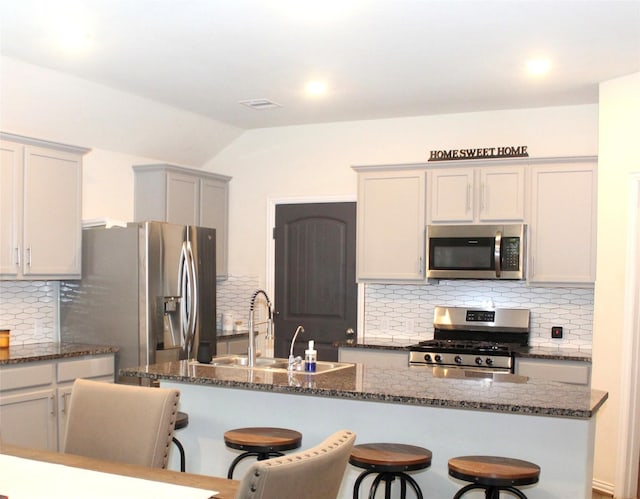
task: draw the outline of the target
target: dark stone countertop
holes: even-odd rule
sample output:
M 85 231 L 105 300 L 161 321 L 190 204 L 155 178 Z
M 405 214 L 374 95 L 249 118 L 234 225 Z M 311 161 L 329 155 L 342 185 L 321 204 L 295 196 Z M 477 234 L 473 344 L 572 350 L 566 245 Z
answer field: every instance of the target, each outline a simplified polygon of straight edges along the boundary
M 114 346 L 104 345 L 96 345 L 72 343 L 66 343 L 48 342 L 46 343 L 38 343 L 19 345 L 12 345 L 7 349 L 0 349 L 0 366 L 25 363 L 48 360 L 53 360 L 83 356 L 108 354 L 117 352 L 118 348 Z
M 384 402 L 405 405 L 432 406 L 446 408 L 583 419 L 590 419 L 607 399 L 608 393 L 583 386 L 529 378 L 510 374 L 475 374 L 458 369 L 426 368 L 422 367 L 390 368 L 377 368 L 356 364 L 344 369 L 321 374 L 309 375 L 302 372 L 292 373 L 206 365 L 185 361 L 180 361 L 120 370 L 121 375 L 138 377 L 161 381 L 172 381 L 200 385 L 297 394 L 310 396 Z
M 528 358 L 533 358 L 576 361 L 591 362 L 592 357 L 591 350 L 587 350 L 574 348 L 530 346 L 515 352 L 515 357 Z M 337 345 L 342 348 L 358 348 L 384 350 L 408 351 L 411 345 L 418 342 L 414 339 L 399 337 L 372 337 L 366 339 L 362 342 L 351 343 L 341 342 Z

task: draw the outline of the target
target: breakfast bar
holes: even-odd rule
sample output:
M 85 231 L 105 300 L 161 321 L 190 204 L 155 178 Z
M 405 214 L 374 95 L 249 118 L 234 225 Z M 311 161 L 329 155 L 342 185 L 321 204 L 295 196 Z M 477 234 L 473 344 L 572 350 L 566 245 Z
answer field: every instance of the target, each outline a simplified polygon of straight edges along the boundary
M 333 431 L 346 427 L 357 434 L 357 443 L 394 442 L 423 446 L 434 452 L 431 468 L 412 474 L 427 497 L 451 498 L 463 483 L 448 476 L 447 462 L 450 457 L 471 454 L 501 455 L 536 462 L 542 469 L 540 483 L 524 488 L 529 499 L 556 498 L 591 498 L 596 415 L 608 394 L 585 386 L 529 378 L 518 375 L 423 367 L 379 368 L 355 364 L 336 364 L 336 369 L 316 374 L 278 369 L 254 369 L 180 361 L 122 370 L 120 374 L 160 382 L 161 386 L 174 387 L 181 391 L 181 410 L 189 413 L 190 425 L 179 433 L 187 452 L 187 471 L 222 477 L 237 453 L 225 447 L 222 434 L 228 429 L 244 426 L 275 426 L 296 429 L 303 434 L 302 449 L 312 447 Z M 348 466 L 339 497 L 350 498 L 358 470 Z M 239 466 L 236 476 L 242 476 L 243 469 Z

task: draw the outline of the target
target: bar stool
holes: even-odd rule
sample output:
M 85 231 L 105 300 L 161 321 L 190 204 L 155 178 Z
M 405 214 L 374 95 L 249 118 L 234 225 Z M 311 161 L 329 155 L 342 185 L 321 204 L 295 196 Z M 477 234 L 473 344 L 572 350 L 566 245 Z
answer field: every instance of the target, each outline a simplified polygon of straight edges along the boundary
M 179 440 L 174 436 L 172 440 L 178 449 L 180 454 L 180 471 L 185 473 L 186 467 L 186 460 L 185 451 L 183 446 Z M 179 411 L 176 416 L 176 420 L 174 429 L 177 430 L 184 428 L 188 426 L 189 420 L 188 414 Z
M 226 446 L 230 448 L 245 451 L 234 459 L 229 468 L 227 478 L 232 479 L 234 470 L 237 464 L 242 460 L 248 457 L 255 456 L 259 461 L 284 455 L 282 451 L 295 449 L 301 446 L 302 438 L 302 434 L 297 431 L 288 429 L 269 427 L 250 427 L 230 430 L 224 433 L 224 439 Z
M 358 477 L 355 482 L 353 492 L 353 499 L 358 499 L 360 486 L 364 478 L 370 474 L 377 473 L 370 488 L 369 498 L 374 498 L 378 487 L 381 481 L 385 481 L 385 499 L 391 499 L 391 484 L 397 477 L 400 481 L 401 491 L 400 498 L 405 499 L 406 495 L 407 483 L 412 487 L 418 499 L 423 499 L 422 491 L 414 479 L 405 472 L 428 468 L 431 464 L 432 452 L 426 448 L 410 445 L 391 443 L 372 443 L 355 445 L 352 450 L 349 461 L 352 465 L 365 469 Z
M 526 495 L 514 486 L 535 484 L 539 481 L 540 467 L 533 463 L 517 459 L 493 456 L 463 456 L 453 458 L 448 461 L 449 475 L 456 478 L 472 483 L 463 487 L 455 494 L 454 499 L 458 499 L 468 491 L 476 489 L 485 489 L 485 499 L 499 499 L 500 491 L 507 491 L 521 499 L 527 499 Z

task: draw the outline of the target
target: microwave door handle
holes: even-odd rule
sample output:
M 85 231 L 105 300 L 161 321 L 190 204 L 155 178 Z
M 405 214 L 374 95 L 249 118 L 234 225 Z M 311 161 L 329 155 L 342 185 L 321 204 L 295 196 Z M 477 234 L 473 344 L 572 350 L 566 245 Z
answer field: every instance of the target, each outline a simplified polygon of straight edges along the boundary
M 495 238 L 494 255 L 494 260 L 496 275 L 497 278 L 501 277 L 501 246 L 502 232 L 497 230 Z

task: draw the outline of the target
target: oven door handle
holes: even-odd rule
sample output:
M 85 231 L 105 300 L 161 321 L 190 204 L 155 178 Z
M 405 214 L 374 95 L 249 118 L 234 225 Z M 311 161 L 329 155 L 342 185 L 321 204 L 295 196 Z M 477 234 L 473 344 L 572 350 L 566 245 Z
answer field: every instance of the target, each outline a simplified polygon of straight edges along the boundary
M 497 278 L 501 277 L 501 246 L 502 232 L 497 230 L 495 237 L 494 256 L 494 264 Z

